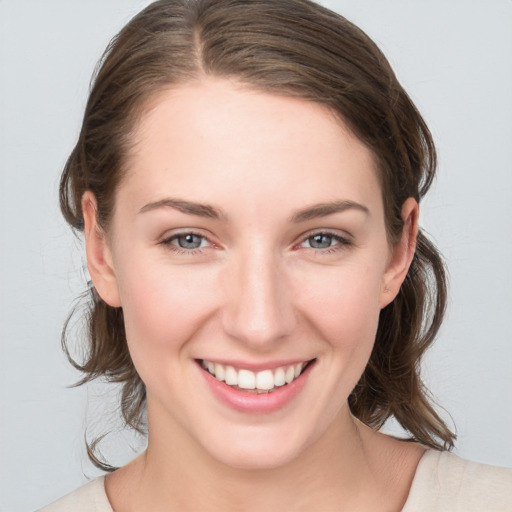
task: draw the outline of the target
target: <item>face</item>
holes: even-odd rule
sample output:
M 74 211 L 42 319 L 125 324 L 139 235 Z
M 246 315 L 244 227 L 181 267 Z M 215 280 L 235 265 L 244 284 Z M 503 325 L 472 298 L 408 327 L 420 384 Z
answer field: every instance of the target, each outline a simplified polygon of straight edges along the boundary
M 410 260 L 409 241 L 391 249 L 387 240 L 380 189 L 371 152 L 322 106 L 301 100 L 264 94 L 221 80 L 211 80 L 168 90 L 156 97 L 138 125 L 125 176 L 117 191 L 112 222 L 106 237 L 94 229 L 94 198 L 86 193 L 83 201 L 90 272 L 104 301 L 123 308 L 129 349 L 136 368 L 147 387 L 150 440 L 170 435 L 227 464 L 238 467 L 277 467 L 293 460 L 337 426 L 350 422 L 347 399 L 362 373 L 372 351 L 380 309 L 395 297 Z M 406 216 L 406 225 L 414 224 L 415 205 Z

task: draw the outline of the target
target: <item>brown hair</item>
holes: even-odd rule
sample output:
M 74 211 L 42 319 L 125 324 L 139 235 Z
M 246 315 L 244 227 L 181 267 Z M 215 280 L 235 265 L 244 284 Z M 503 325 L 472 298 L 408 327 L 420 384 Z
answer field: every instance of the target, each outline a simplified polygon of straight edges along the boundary
M 68 223 L 76 230 L 84 229 L 80 201 L 85 190 L 93 191 L 98 203 L 98 222 L 107 230 L 112 213 L 116 189 L 122 179 L 124 160 L 129 151 L 133 130 L 149 99 L 158 91 L 208 75 L 233 78 L 258 90 L 305 99 L 324 105 L 333 111 L 374 154 L 381 182 L 388 236 L 392 244 L 398 239 L 402 229 L 401 207 L 408 196 L 420 200 L 430 187 L 436 168 L 435 148 L 428 128 L 377 46 L 359 29 L 341 16 L 308 0 L 160 0 L 150 5 L 131 20 L 110 43 L 98 67 L 87 105 L 79 139 L 67 162 L 61 179 L 60 194 L 61 209 Z M 419 374 L 421 357 L 433 341 L 443 318 L 446 301 L 446 280 L 442 259 L 434 246 L 420 230 L 416 252 L 408 274 L 396 299 L 381 311 L 375 346 L 365 371 L 349 398 L 351 412 L 363 422 L 378 430 L 389 417 L 394 417 L 416 442 L 438 449 L 451 449 L 455 437 L 434 409 Z M 92 290 L 89 303 L 87 355 L 82 363 L 74 361 L 67 346 L 67 322 L 63 335 L 63 345 L 72 363 L 85 374 L 80 384 L 98 377 L 122 384 L 121 410 L 126 424 L 142 432 L 145 428 L 145 388 L 132 363 L 126 343 L 122 309 L 110 307 Z M 90 446 L 89 454 L 95 463 L 104 469 L 113 469 L 97 459 Z

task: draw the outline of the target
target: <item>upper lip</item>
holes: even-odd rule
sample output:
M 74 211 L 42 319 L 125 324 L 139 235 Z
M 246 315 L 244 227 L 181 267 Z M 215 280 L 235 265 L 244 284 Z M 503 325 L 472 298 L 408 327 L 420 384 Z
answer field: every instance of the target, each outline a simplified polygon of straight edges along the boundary
M 237 369 L 246 369 L 255 372 L 271 369 L 275 369 L 281 367 L 285 367 L 297 364 L 298 363 L 306 363 L 316 358 L 301 358 L 289 359 L 275 360 L 263 362 L 258 362 L 258 363 L 241 360 L 230 360 L 211 358 L 206 357 L 198 360 L 199 362 L 203 360 L 224 365 L 225 366 L 231 366 Z

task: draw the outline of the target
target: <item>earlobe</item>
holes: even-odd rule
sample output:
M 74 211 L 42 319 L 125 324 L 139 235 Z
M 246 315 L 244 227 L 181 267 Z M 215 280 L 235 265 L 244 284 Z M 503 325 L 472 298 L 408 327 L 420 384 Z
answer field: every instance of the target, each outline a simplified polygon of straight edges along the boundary
M 393 247 L 388 265 L 384 274 L 381 290 L 380 306 L 383 308 L 393 301 L 399 291 L 402 284 L 406 277 L 414 256 L 416 248 L 418 225 L 419 207 L 417 201 L 411 197 L 404 202 L 402 209 L 403 229 L 400 239 L 397 244 Z
M 106 235 L 97 222 L 97 203 L 94 194 L 87 190 L 83 195 L 81 203 L 83 219 L 84 219 L 84 230 L 87 260 L 89 272 L 95 288 L 100 297 L 109 305 L 113 307 L 120 307 L 121 305 L 116 277 L 110 248 L 107 242 Z

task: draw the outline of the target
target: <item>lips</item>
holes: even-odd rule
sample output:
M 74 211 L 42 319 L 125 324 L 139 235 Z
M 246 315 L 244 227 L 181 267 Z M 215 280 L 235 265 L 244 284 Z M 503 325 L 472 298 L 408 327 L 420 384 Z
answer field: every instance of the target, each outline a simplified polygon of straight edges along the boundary
M 304 369 L 311 361 L 305 361 L 270 369 L 265 369 L 256 372 L 245 368 L 236 368 L 231 365 L 226 365 L 216 362 L 209 361 L 202 359 L 200 365 L 218 380 L 236 389 L 258 393 L 266 393 L 275 391 L 278 388 L 291 383 L 298 378 Z
M 205 383 L 213 395 L 223 404 L 236 411 L 248 414 L 267 414 L 275 412 L 294 403 L 296 397 L 306 385 L 312 370 L 315 365 L 316 359 L 283 363 L 271 363 L 267 366 L 232 363 L 230 364 L 214 362 L 207 360 L 196 360 L 199 373 Z M 246 366 L 252 366 L 251 370 Z

